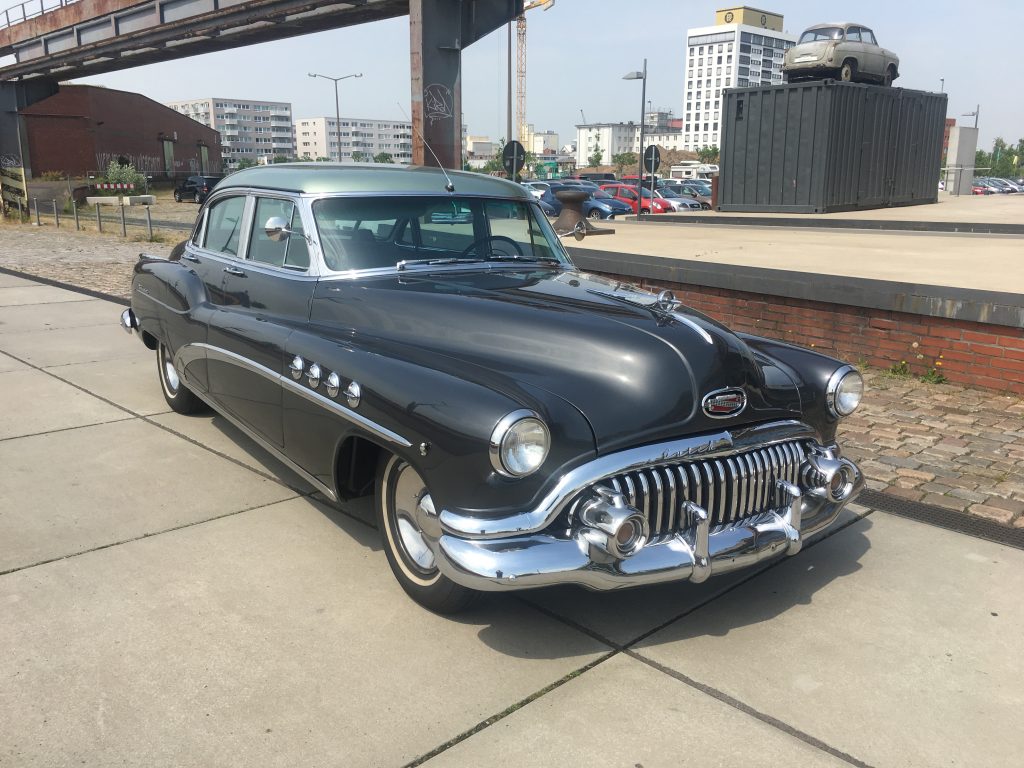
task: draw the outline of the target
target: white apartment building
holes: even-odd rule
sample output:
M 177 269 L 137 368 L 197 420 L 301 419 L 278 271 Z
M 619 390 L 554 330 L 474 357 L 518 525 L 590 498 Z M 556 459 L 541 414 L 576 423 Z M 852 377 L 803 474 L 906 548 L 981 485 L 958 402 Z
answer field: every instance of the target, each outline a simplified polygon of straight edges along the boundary
M 298 118 L 295 124 L 296 153 L 299 158 L 315 160 L 321 158 L 327 158 L 332 161 L 352 161 L 354 152 L 358 160 L 369 162 L 380 153 L 390 154 L 394 163 L 407 164 L 412 162 L 412 127 L 410 122 L 347 117 L 341 116 L 339 125 L 334 117 Z
M 242 158 L 258 163 L 261 158 L 267 160 L 279 155 L 291 158 L 296 156 L 290 103 L 246 100 L 234 98 L 202 98 L 165 104 L 170 108 L 220 132 L 224 170 L 235 169 Z
M 618 154 L 637 151 L 639 127 L 635 122 L 620 123 L 597 123 L 577 125 L 576 157 L 578 166 L 583 167 L 589 165 L 589 159 L 597 151 L 601 152 L 601 164 L 612 165 L 612 157 Z
M 716 11 L 716 25 L 687 29 L 687 50 L 684 80 L 682 150 L 696 151 L 706 146 L 721 146 L 722 91 L 726 88 L 781 84 L 784 51 L 796 44 L 797 36 L 783 31 L 783 19 L 781 15 L 747 7 L 734 7 Z

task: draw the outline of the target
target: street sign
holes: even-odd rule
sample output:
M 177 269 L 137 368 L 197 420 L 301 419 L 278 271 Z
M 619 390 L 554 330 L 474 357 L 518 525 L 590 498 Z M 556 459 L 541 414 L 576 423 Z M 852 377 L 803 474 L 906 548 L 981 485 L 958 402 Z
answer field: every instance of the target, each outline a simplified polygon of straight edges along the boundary
M 518 141 L 512 140 L 505 145 L 502 156 L 502 165 L 508 174 L 510 179 L 514 179 L 524 165 L 526 152 L 522 144 Z
M 661 163 L 660 151 L 656 145 L 649 145 L 644 153 L 643 164 L 646 171 L 653 174 L 657 171 Z

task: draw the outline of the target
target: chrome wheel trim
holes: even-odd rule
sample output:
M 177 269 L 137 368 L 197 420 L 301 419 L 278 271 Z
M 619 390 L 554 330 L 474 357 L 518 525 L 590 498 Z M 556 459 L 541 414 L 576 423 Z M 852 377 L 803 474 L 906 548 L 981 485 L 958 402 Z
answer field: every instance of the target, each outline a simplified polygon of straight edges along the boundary
M 161 376 L 161 383 L 168 397 L 173 398 L 178 394 L 180 387 L 180 378 L 173 364 L 173 361 L 169 355 L 165 344 L 161 344 L 159 350 L 159 361 Z
M 407 578 L 417 585 L 425 587 L 433 585 L 440 577 L 440 573 L 436 566 L 435 558 L 417 521 L 417 506 L 426 492 L 425 483 L 412 466 L 398 457 L 392 457 L 387 466 L 384 476 L 382 498 L 385 534 L 395 560 Z

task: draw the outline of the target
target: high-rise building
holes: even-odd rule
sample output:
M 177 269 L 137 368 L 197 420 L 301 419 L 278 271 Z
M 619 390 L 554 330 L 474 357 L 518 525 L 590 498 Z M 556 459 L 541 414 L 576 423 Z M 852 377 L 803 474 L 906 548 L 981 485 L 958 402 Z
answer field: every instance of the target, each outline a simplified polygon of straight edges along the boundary
M 684 80 L 682 149 L 695 151 L 707 146 L 721 146 L 722 91 L 726 88 L 781 84 L 784 52 L 796 43 L 797 36 L 783 31 L 783 15 L 743 6 L 717 10 L 715 26 L 687 29 L 686 63 Z
M 246 159 L 256 162 L 266 161 L 276 156 L 292 157 L 296 156 L 290 103 L 246 100 L 229 98 L 201 98 L 184 101 L 170 102 L 167 106 L 201 123 L 218 131 L 221 137 L 222 156 L 225 170 L 236 168 L 241 160 Z
M 341 116 L 340 129 L 334 117 L 299 118 L 296 122 L 295 137 L 298 158 L 318 160 L 324 157 L 332 161 L 352 161 L 354 152 L 359 160 L 372 161 L 373 157 L 381 153 L 388 153 L 395 163 L 407 164 L 412 162 L 412 127 L 410 122 L 347 117 Z

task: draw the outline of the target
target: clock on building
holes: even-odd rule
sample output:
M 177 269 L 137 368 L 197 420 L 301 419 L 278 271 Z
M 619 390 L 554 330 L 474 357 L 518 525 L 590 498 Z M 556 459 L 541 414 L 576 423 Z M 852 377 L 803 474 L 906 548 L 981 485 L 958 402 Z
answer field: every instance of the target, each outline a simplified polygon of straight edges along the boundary
M 726 23 L 730 23 L 734 20 L 734 15 L 732 11 L 727 11 L 724 17 Z

